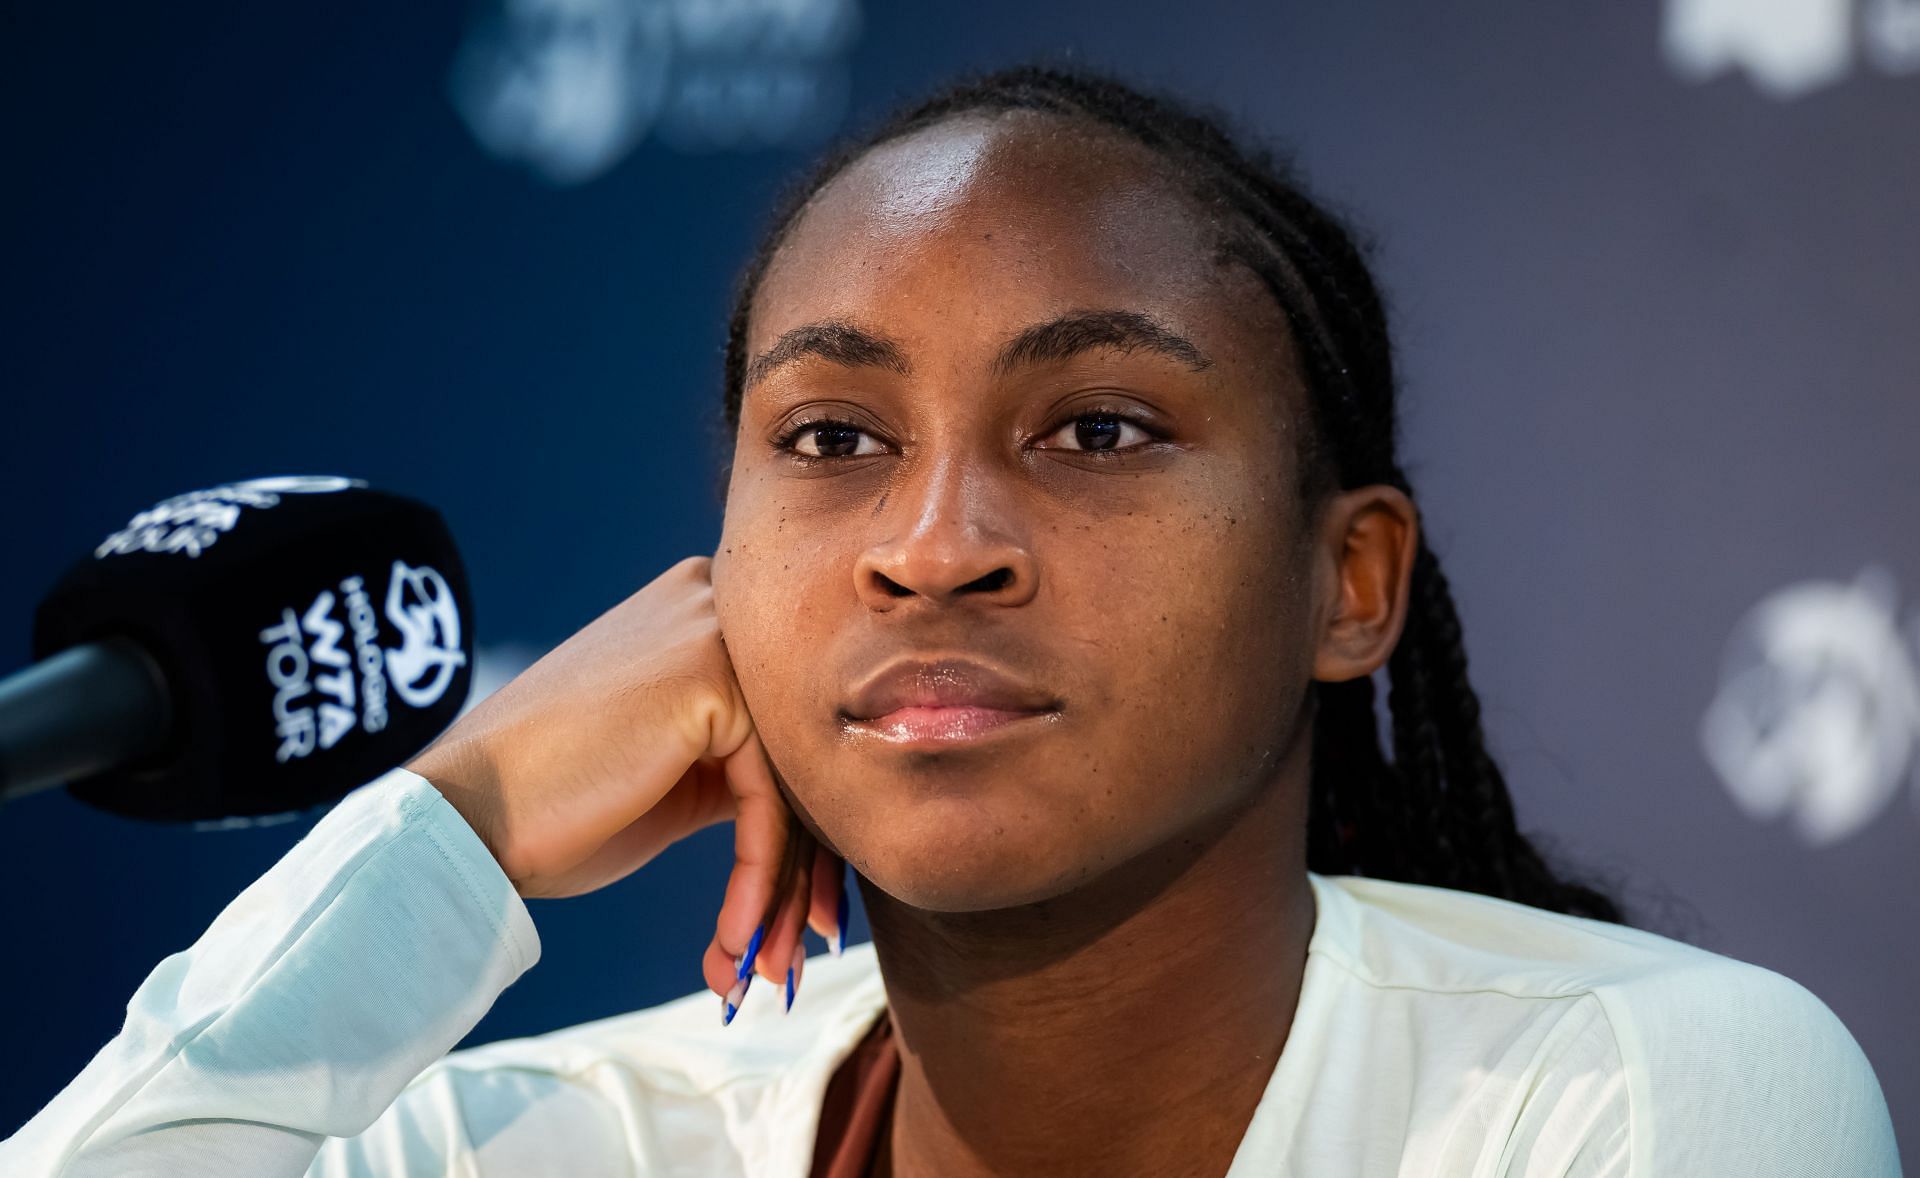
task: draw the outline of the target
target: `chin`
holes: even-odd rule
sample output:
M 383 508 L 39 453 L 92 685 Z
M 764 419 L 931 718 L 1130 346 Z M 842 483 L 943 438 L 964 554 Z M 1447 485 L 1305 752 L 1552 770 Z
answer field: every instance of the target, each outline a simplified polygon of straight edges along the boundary
M 1035 904 L 1057 897 L 1065 888 L 1058 880 L 1026 881 L 1007 877 L 1004 873 L 949 872 L 934 877 L 922 870 L 895 878 L 889 873 L 887 878 L 866 877 L 871 884 L 902 905 L 923 911 L 954 914 L 992 911 Z
M 903 905 L 927 911 L 955 913 L 994 910 L 1036 903 L 1058 897 L 1087 877 L 1064 853 L 1040 842 L 1025 839 L 976 805 L 959 812 L 926 813 L 883 820 L 872 827 L 867 837 L 849 848 L 850 861 L 867 881 Z

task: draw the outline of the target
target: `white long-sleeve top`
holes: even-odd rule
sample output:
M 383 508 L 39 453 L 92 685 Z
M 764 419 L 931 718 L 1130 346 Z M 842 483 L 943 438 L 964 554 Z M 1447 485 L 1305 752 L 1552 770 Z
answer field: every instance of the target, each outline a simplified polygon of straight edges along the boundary
M 448 1053 L 541 951 L 527 908 L 470 827 L 426 780 L 399 769 L 350 794 L 185 950 L 162 960 L 130 1000 L 125 1026 L 57 1097 L 0 1147 L 0 1176 L 249 1178 L 575 1175 L 806 1178 L 826 1082 L 883 1011 L 886 996 L 871 945 L 812 962 L 791 1015 L 770 986 L 755 987 L 730 1027 L 711 993 L 542 1035 Z M 1314 874 L 1316 922 L 1292 1030 L 1232 1164 L 1228 1178 L 1804 1178 L 1897 1178 L 1900 1171 L 1886 1100 L 1859 1045 L 1821 1000 L 1782 975 L 1655 935 L 1453 890 Z

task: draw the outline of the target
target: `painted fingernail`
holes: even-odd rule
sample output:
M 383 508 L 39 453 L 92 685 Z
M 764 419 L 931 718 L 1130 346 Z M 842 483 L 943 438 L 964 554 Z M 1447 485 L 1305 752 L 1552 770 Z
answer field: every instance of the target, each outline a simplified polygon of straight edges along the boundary
M 729 1025 L 737 1013 L 752 979 L 751 974 L 741 976 L 723 999 L 723 1025 Z
M 840 957 L 844 949 L 846 929 L 849 917 L 849 905 L 847 873 L 843 870 L 842 887 L 837 906 L 836 926 L 830 946 L 833 956 Z
M 760 949 L 764 933 L 764 926 L 755 929 L 746 953 L 736 961 L 736 975 L 738 979 L 747 979 L 752 972 L 757 954 Z
M 805 959 L 804 943 L 796 943 L 791 966 L 787 972 L 785 999 L 785 1010 L 790 1012 L 802 973 Z

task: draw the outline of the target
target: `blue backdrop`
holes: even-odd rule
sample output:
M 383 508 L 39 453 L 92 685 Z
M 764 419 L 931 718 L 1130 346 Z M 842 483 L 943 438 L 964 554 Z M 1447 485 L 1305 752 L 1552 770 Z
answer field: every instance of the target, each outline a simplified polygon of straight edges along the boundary
M 1093 2 L 856 5 L 852 0 L 519 0 L 506 9 L 444 5 L 16 5 L 0 16 L 0 104 L 7 168 L 0 194 L 0 485 L 15 506 L 0 554 L 0 669 L 25 662 L 31 606 L 60 570 L 141 506 L 178 491 L 265 473 L 346 472 L 442 506 L 468 558 L 489 670 L 510 671 L 718 534 L 715 415 L 727 293 L 776 189 L 825 135 L 965 67 L 1063 55 L 1178 88 L 1294 150 L 1315 186 L 1373 231 L 1402 346 L 1408 466 L 1459 599 L 1490 730 L 1527 828 L 1574 863 L 1620 874 L 1643 924 L 1795 977 L 1838 1012 L 1874 1062 L 1904 1141 L 1920 1140 L 1920 947 L 1903 904 L 1920 886 L 1920 671 L 1915 620 L 1920 262 L 1920 7 L 1905 0 L 1422 5 Z M 6 1012 L 0 1134 L 32 1115 L 116 1029 L 137 983 L 310 827 L 316 815 L 260 829 L 205 834 L 115 819 L 52 791 L 0 809 L 0 1009 Z M 532 905 L 545 953 L 468 1040 L 541 1032 L 693 991 L 727 864 L 728 831 L 712 830 L 601 894 Z

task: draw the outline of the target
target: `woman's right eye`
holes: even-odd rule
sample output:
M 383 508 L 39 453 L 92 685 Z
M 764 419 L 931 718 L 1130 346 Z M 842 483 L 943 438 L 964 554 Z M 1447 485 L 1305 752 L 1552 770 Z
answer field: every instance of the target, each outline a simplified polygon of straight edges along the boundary
M 883 453 L 885 448 L 869 434 L 855 426 L 846 422 L 824 421 L 805 424 L 791 433 L 783 443 L 784 447 L 803 457 L 812 458 L 831 458 L 852 457 Z

